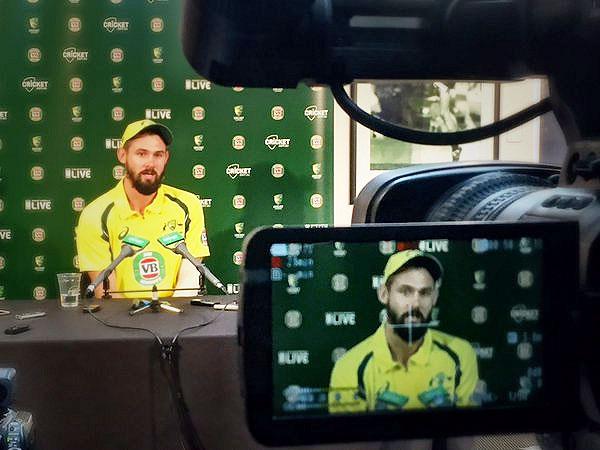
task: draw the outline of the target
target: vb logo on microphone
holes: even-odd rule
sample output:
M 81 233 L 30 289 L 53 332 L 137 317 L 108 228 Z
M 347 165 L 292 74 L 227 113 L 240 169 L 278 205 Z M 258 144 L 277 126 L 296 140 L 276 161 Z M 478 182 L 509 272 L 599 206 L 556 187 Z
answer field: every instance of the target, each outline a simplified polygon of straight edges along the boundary
M 164 278 L 166 274 L 164 260 L 161 254 L 156 252 L 148 251 L 146 252 L 140 252 L 135 258 L 133 263 L 134 275 L 136 281 L 142 285 L 154 285 L 160 283 Z

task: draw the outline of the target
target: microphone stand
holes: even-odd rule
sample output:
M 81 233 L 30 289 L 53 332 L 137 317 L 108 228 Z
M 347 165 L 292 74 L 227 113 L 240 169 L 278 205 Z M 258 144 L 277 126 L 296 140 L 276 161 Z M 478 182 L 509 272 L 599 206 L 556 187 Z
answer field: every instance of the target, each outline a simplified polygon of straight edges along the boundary
M 205 281 L 206 281 L 206 278 L 202 272 L 198 271 L 199 281 L 197 296 L 203 296 L 207 295 L 207 289 Z
M 109 291 L 110 289 L 108 275 L 103 281 L 103 292 L 102 299 L 111 299 L 112 297 Z
M 167 302 L 163 301 L 159 301 L 157 286 L 153 284 L 152 293 L 152 300 L 148 303 L 143 303 L 142 306 L 132 309 L 129 313 L 130 317 L 142 311 L 149 310 L 154 313 L 159 313 L 163 309 L 169 311 L 178 313 L 182 313 L 183 309 L 172 306 Z

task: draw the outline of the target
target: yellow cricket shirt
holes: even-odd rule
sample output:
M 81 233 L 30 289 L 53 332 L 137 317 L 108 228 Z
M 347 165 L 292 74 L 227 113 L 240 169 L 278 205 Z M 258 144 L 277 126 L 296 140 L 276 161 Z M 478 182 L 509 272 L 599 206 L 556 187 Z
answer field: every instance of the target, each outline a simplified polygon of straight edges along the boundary
M 115 270 L 117 287 L 111 287 L 112 291 L 150 289 L 155 285 L 160 289 L 167 289 L 175 287 L 182 257 L 163 247 L 156 239 L 173 232 L 178 232 L 185 236 L 186 245 L 194 257 L 204 257 L 209 255 L 203 212 L 199 199 L 192 193 L 165 185 L 161 185 L 153 202 L 145 208 L 143 215 L 131 209 L 121 180 L 114 188 L 97 198 L 82 211 L 76 230 L 76 240 L 79 263 L 79 267 L 82 272 L 103 270 L 121 251 L 122 240 L 127 234 L 150 240 L 149 244 L 141 251 L 121 262 Z M 131 298 L 149 298 L 149 294 L 139 293 L 123 294 Z M 171 292 L 161 292 L 159 296 L 168 296 Z
M 385 324 L 382 324 L 375 333 L 356 345 L 343 355 L 336 363 L 331 374 L 328 399 L 329 413 L 347 413 L 384 410 L 410 409 L 447 406 L 464 406 L 475 405 L 472 396 L 478 380 L 478 371 L 475 351 L 467 341 L 436 330 L 428 330 L 418 351 L 408 359 L 407 366 L 393 360 L 385 335 Z

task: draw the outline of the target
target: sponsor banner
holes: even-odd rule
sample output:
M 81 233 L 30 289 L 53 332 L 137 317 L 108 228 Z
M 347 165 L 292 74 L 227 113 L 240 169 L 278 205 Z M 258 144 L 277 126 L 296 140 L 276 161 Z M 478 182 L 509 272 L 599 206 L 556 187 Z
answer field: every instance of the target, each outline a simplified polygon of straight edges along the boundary
M 120 165 L 116 165 L 118 166 L 114 166 L 112 170 L 112 175 L 115 180 L 121 180 L 125 175 L 125 167 L 124 167 Z
M 38 122 L 42 120 L 43 120 L 43 115 L 44 115 L 43 111 L 41 107 L 31 107 L 29 110 L 29 119 L 33 122 Z
M 184 85 L 185 90 L 199 91 L 200 90 L 211 90 L 212 88 L 211 82 L 207 80 L 203 79 L 186 79 Z
M 37 63 L 41 61 L 42 57 L 42 53 L 40 49 L 36 47 L 32 47 L 34 48 L 29 48 L 27 52 L 27 59 L 31 62 L 33 63 Z
M 233 120 L 236 122 L 240 122 L 244 120 L 245 119 L 244 112 L 244 106 L 242 105 L 237 105 L 233 107 L 234 113 Z
M 51 211 L 53 207 L 53 202 L 49 199 L 26 199 L 24 202 L 24 207 L 25 211 Z
M 64 168 L 64 175 L 65 179 L 72 179 L 77 180 L 81 179 L 84 180 L 88 180 L 92 178 L 92 169 L 90 168 L 76 167 Z
M 151 19 L 150 23 L 150 27 L 151 31 L 155 33 L 159 33 L 163 31 L 164 29 L 164 21 L 161 17 L 156 17 Z
M 164 183 L 192 191 L 204 209 L 208 228 L 204 236 L 215 254 L 211 269 L 227 280 L 230 293 L 238 288 L 238 267 L 232 258 L 255 225 L 251 217 L 264 217 L 263 225 L 276 227 L 304 222 L 311 226 L 325 226 L 332 218 L 330 197 L 332 193 L 332 152 L 317 151 L 332 134 L 332 101 L 327 91 L 317 95 L 309 89 L 292 90 L 277 88 L 260 92 L 240 86 L 223 88 L 194 73 L 179 55 L 171 59 L 171 44 L 162 38 L 174 30 L 178 1 L 142 0 L 139 8 L 132 8 L 134 0 L 99 0 L 103 8 L 89 8 L 96 0 L 58 0 L 65 10 L 59 15 L 47 8 L 51 0 L 14 0 L 30 6 L 22 15 L 11 18 L 26 39 L 14 39 L 5 28 L 0 33 L 11 48 L 16 63 L 6 65 L 2 92 L 19 94 L 24 101 L 20 105 L 4 98 L 0 106 L 0 154 L 6 156 L 0 164 L 0 184 L 15 196 L 0 194 L 0 240 L 6 244 L 0 254 L 9 263 L 3 273 L 11 282 L 2 283 L 12 298 L 29 298 L 36 287 L 46 287 L 48 297 L 56 297 L 57 285 L 29 280 L 13 285 L 15 262 L 25 256 L 27 269 L 39 279 L 50 274 L 78 267 L 72 237 L 80 213 L 88 204 L 127 175 L 125 167 L 115 159 L 126 123 L 146 118 L 168 125 L 175 135 Z M 527 287 L 533 277 L 515 272 L 514 282 Z M 309 198 L 316 193 L 322 195 L 323 207 L 309 207 Z M 52 254 L 46 249 L 53 238 L 70 244 L 53 250 Z M 56 31 L 64 38 L 56 45 L 47 46 L 50 35 Z M 287 322 L 293 326 L 303 321 L 291 312 Z M 23 255 L 17 252 L 16 236 L 24 242 Z M 148 263 L 138 271 L 151 274 Z M 19 166 L 20 155 L 31 161 Z M 220 258 L 217 249 L 227 249 Z
M 284 119 L 285 115 L 285 111 L 283 107 L 281 106 L 273 106 L 271 110 L 271 116 L 273 120 L 279 121 Z
M 203 179 L 206 175 L 206 170 L 204 166 L 199 164 L 198 164 L 192 167 L 192 174 L 194 178 L 199 179 Z
M 85 147 L 85 143 L 84 139 L 80 136 L 75 136 L 71 138 L 70 143 L 70 147 L 73 151 L 78 152 L 82 151 Z
M 205 110 L 202 106 L 197 106 L 192 109 L 192 119 L 196 121 L 200 121 L 204 119 L 205 117 Z
M 110 33 L 117 32 L 125 32 L 129 30 L 129 25 L 130 25 L 129 21 L 116 18 L 115 16 L 105 18 L 102 25 L 105 30 Z
M 45 241 L 46 237 L 46 232 L 44 228 L 40 227 L 37 227 L 32 230 L 31 235 L 34 242 L 40 243 Z
M 232 138 L 232 147 L 237 150 L 243 150 L 245 146 L 246 142 L 245 137 L 241 135 L 237 135 Z
M 122 76 L 113 76 L 111 80 L 112 86 L 112 92 L 115 93 L 122 93 L 123 91 L 123 83 Z
M 279 178 L 283 177 L 285 173 L 285 169 L 283 165 L 278 163 L 275 163 L 271 168 L 271 173 L 274 178 Z
M 62 53 L 62 57 L 70 64 L 74 62 L 83 62 L 88 61 L 89 51 L 80 49 L 76 47 L 66 47 Z
M 73 92 L 81 92 L 83 88 L 83 80 L 78 77 L 74 77 L 69 80 L 69 89 Z
M 172 120 L 172 110 L 169 108 L 150 108 L 145 110 L 145 118 L 153 120 Z
M 326 109 L 320 109 L 315 105 L 311 105 L 306 107 L 304 111 L 304 115 L 308 120 L 312 121 L 316 119 L 327 119 L 328 115 L 328 110 Z
M 30 76 L 23 79 L 21 83 L 21 87 L 29 93 L 36 91 L 36 92 L 41 91 L 47 91 L 49 82 L 48 80 L 44 80 L 34 76 Z
M 161 92 L 163 91 L 165 87 L 165 83 L 163 78 L 159 77 L 156 77 L 151 80 L 151 87 L 154 92 Z
M 163 47 L 154 47 L 152 50 L 152 62 L 156 64 L 161 64 L 164 62 L 163 51 Z
M 203 151 L 205 147 L 204 144 L 204 136 L 203 134 L 200 134 L 193 136 L 194 145 L 193 146 L 194 151 Z
M 232 179 L 234 179 L 238 177 L 238 176 L 243 177 L 249 177 L 251 174 L 252 168 L 250 167 L 240 167 L 240 165 L 236 163 L 237 164 L 230 164 L 226 169 L 226 174 Z
M 277 134 L 271 134 L 265 138 L 264 143 L 270 150 L 274 150 L 276 148 L 290 148 L 291 138 L 287 137 L 281 137 Z
M 78 33 L 81 31 L 82 27 L 82 22 L 80 18 L 78 17 L 73 17 L 69 18 L 67 23 L 67 27 L 69 31 L 74 33 Z
M 120 63 L 124 60 L 125 54 L 122 48 L 114 48 L 110 50 L 110 60 L 114 63 Z

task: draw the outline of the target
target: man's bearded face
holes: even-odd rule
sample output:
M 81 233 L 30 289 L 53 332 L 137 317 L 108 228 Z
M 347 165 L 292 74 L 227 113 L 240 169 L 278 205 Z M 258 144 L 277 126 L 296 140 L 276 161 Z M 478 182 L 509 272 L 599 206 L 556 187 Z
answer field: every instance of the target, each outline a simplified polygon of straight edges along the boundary
M 127 177 L 131 182 L 134 188 L 143 195 L 150 195 L 155 193 L 160 186 L 164 177 L 166 167 L 169 157 L 168 151 L 163 141 L 158 135 L 152 134 L 145 134 L 130 140 L 127 144 L 127 148 L 121 154 L 119 160 L 125 165 Z
M 381 287 L 379 292 L 380 300 L 386 307 L 389 325 L 393 327 L 394 332 L 406 342 L 412 343 L 422 338 L 427 330 L 426 324 L 430 321 L 432 310 L 436 303 L 439 289 L 429 272 L 423 268 L 411 268 L 401 271 L 391 276 L 386 285 Z

